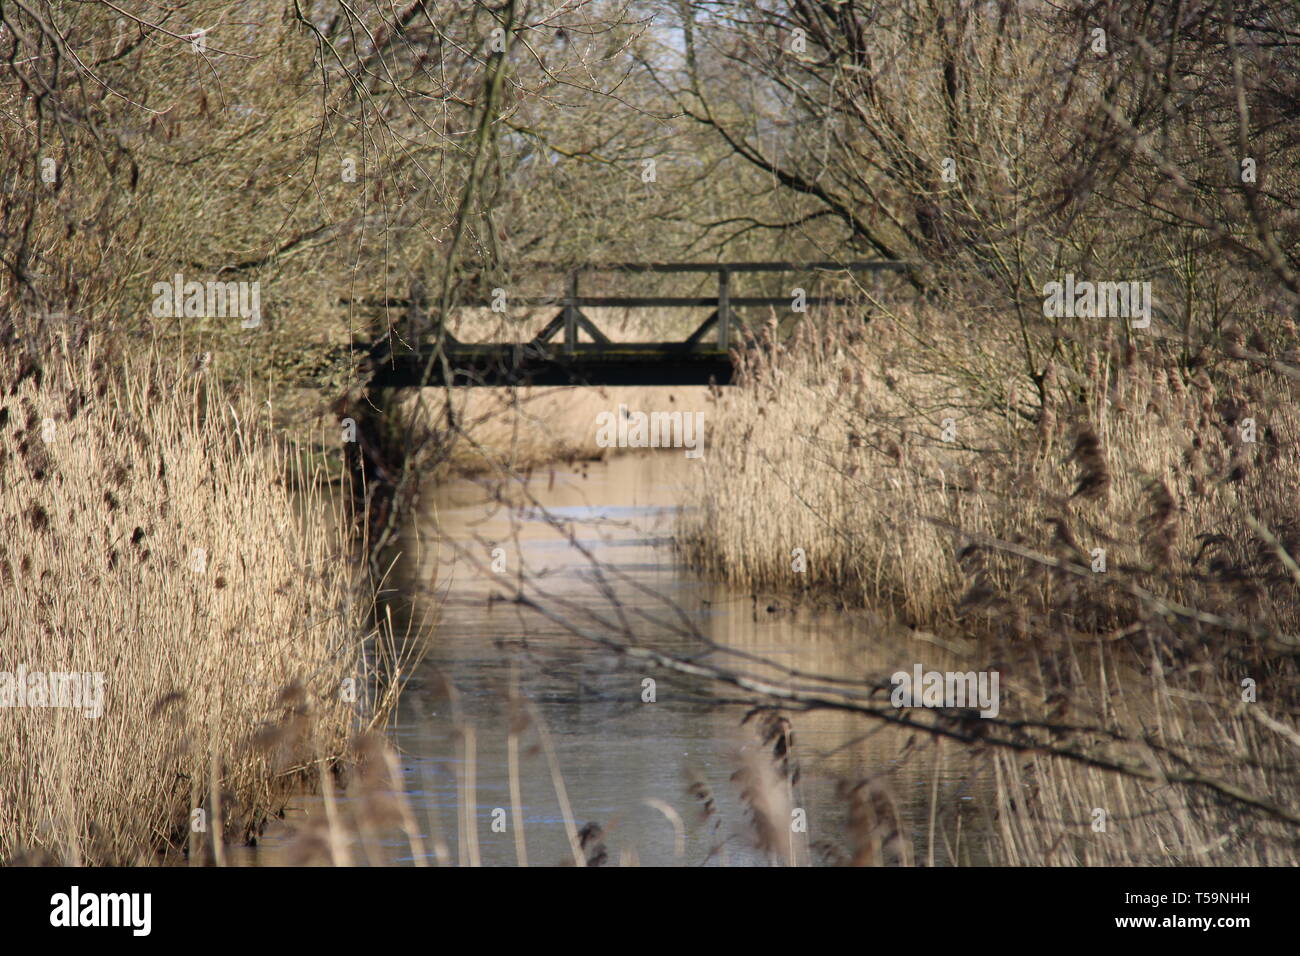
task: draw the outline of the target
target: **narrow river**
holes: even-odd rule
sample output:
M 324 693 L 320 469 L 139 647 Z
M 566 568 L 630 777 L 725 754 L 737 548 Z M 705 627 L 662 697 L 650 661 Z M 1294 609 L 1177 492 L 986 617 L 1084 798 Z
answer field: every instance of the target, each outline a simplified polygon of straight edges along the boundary
M 870 615 L 790 610 L 783 598 L 754 598 L 701 578 L 677 561 L 671 540 L 688 459 L 669 453 L 629 455 L 541 471 L 508 487 L 463 479 L 428 491 L 419 525 L 408 528 L 391 584 L 415 611 L 437 621 L 432 649 L 408 685 L 392 734 L 430 863 L 438 849 L 452 862 L 515 866 L 519 854 L 509 766 L 511 716 L 532 705 L 515 759 L 526 854 L 535 865 L 572 862 L 566 816 L 576 830 L 597 823 L 608 864 L 768 865 L 772 857 L 756 848 L 746 804 L 734 779 L 743 748 L 758 749 L 739 691 L 623 658 L 582 635 L 607 634 L 670 653 L 700 655 L 708 650 L 691 629 L 713 642 L 808 672 L 864 677 L 951 661 L 941 650 L 890 632 Z M 870 778 L 897 808 L 912 863 L 984 863 L 982 842 L 969 839 L 987 831 L 987 774 L 962 752 L 855 715 L 822 711 L 789 714 L 799 778 L 790 795 L 792 860 L 801 865 L 841 862 L 850 855 L 848 786 Z M 504 600 L 523 573 L 542 612 Z M 412 862 L 409 846 L 399 833 L 387 844 L 395 862 Z M 270 832 L 257 856 L 272 859 L 279 840 Z M 705 816 L 703 792 L 710 796 L 714 812 Z

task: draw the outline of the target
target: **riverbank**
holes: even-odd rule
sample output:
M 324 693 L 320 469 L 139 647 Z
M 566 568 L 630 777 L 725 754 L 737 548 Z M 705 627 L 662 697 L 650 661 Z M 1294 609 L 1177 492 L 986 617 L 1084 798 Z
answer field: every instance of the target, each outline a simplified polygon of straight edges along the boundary
M 5 532 L 0 544 L 5 677 L 23 673 L 27 686 L 0 681 L 7 730 L 0 738 L 0 860 L 83 865 L 221 861 L 226 846 L 253 838 L 292 792 L 318 782 L 358 733 L 381 719 L 392 700 L 375 700 L 373 679 L 386 651 L 366 655 L 370 605 L 350 559 L 349 522 L 322 498 L 319 476 L 296 469 L 265 426 L 266 408 L 209 389 L 203 368 L 153 354 L 101 354 L 93 341 L 74 354 L 52 345 L 35 365 L 17 348 L 6 353 L 0 416 L 0 493 Z
M 1005 863 L 1279 863 L 1294 859 L 1299 771 L 1290 719 L 1300 706 L 1300 582 L 1294 500 L 1300 482 L 1299 421 L 1291 378 L 1252 366 L 1188 356 L 1172 342 L 1101 330 L 1091 344 L 1067 350 L 1034 381 L 1007 359 L 1019 353 L 1014 326 L 992 322 L 975 331 L 958 318 L 904 311 L 865 329 L 850 320 L 807 324 L 779 347 L 750 356 L 743 380 L 688 490 L 678 527 L 678 545 L 692 567 L 747 591 L 813 595 L 879 611 L 898 624 L 942 642 L 975 642 L 977 671 L 1000 671 L 1009 686 L 1003 716 L 1049 727 L 1071 756 L 1023 759 L 1002 748 L 988 756 L 999 769 L 998 812 L 1006 825 Z M 1108 841 L 1067 839 L 1057 822 L 1086 810 L 1125 835 Z M 1145 782 L 1113 769 L 1134 747 L 1152 747 Z

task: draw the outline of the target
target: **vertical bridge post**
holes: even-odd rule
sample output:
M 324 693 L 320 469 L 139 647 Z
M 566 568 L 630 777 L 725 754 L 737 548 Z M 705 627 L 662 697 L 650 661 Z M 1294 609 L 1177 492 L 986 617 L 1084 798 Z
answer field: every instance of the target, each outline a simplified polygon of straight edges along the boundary
M 718 271 L 719 286 L 718 299 L 718 343 L 721 350 L 726 351 L 729 347 L 729 337 L 731 313 L 730 296 L 730 269 L 723 268 Z
M 567 354 L 573 355 L 576 349 L 577 339 L 577 311 L 576 301 L 578 293 L 578 270 L 574 269 L 567 274 L 564 310 L 564 336 L 565 350 Z

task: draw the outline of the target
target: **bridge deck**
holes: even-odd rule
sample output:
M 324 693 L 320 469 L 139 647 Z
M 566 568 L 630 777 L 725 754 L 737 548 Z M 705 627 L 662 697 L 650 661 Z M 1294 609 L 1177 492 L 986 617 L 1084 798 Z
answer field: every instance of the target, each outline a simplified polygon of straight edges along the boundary
M 433 356 L 432 346 L 377 360 L 371 388 L 455 385 L 472 387 L 589 385 L 594 386 L 640 385 L 727 385 L 732 381 L 733 367 L 731 357 L 711 343 L 694 345 L 678 342 L 655 343 L 577 343 L 571 351 L 560 345 L 458 344 L 448 345 L 448 363 L 452 370 L 452 381 L 446 382 L 441 361 L 434 360 L 427 380 L 423 376 Z

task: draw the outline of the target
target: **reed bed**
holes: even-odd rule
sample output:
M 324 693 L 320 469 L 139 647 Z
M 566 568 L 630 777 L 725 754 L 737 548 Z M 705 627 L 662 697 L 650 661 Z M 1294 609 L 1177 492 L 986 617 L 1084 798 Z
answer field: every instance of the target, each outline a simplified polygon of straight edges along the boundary
M 1105 548 L 1111 582 L 1130 570 L 1171 599 L 1226 611 L 1247 604 L 1280 630 L 1295 628 L 1300 605 L 1293 591 L 1258 587 L 1295 580 L 1250 524 L 1259 521 L 1287 548 L 1300 543 L 1293 507 L 1300 482 L 1300 420 L 1289 380 L 1254 376 L 1216 382 L 1203 368 L 1181 369 L 1176 356 L 1102 334 L 1075 370 L 1063 364 L 1047 367 L 1042 407 L 1034 384 L 1005 362 L 939 369 L 906 359 L 912 344 L 900 324 L 883 320 L 866 329 L 853 321 L 808 327 L 751 360 L 747 384 L 720 404 L 710 447 L 682 520 L 681 541 L 691 559 L 744 587 L 828 586 L 855 604 L 892 607 L 919 626 L 950 624 L 960 617 L 973 580 L 999 594 L 1025 583 L 1023 562 L 990 562 L 995 546 L 962 552 L 983 535 L 1091 566 L 1093 548 Z M 795 578 L 789 553 L 797 546 L 807 554 L 807 571 Z M 1132 606 L 1112 598 L 1112 614 Z M 1249 418 L 1253 441 L 1242 439 Z
M 1083 761 L 1041 754 L 1042 739 L 1017 748 L 975 747 L 998 795 L 981 828 L 990 838 L 952 847 L 953 858 L 1021 864 L 1278 864 L 1293 862 L 1300 839 L 1297 632 L 1300 628 L 1300 532 L 1295 515 L 1300 476 L 1295 378 L 1282 364 L 1254 361 L 1237 328 L 1223 329 L 1224 352 L 1099 327 L 1032 379 L 1007 360 L 1018 350 L 1014 329 L 992 323 L 979 331 L 918 304 L 865 326 L 848 316 L 804 325 L 784 339 L 769 325 L 738 389 L 718 402 L 709 452 L 694 471 L 679 520 L 679 547 L 694 566 L 752 591 L 795 591 L 822 601 L 875 608 L 911 629 L 974 646 L 967 665 L 1004 674 L 1004 716 L 1034 720 Z M 1143 753 L 1153 774 L 1139 780 L 1104 765 L 1119 752 Z M 929 838 L 959 843 L 957 820 L 937 810 Z M 1218 787 L 1152 784 L 1177 767 Z
M 6 353 L 0 412 L 0 589 L 0 671 L 58 671 L 101 675 L 102 713 L 88 718 L 83 708 L 15 706 L 0 711 L 0 859 L 86 864 L 123 864 L 220 859 L 224 844 L 248 840 L 304 780 L 343 751 L 360 725 L 378 719 L 391 701 L 372 700 L 367 609 L 349 565 L 348 524 L 321 499 L 319 476 L 301 472 L 261 425 L 266 407 L 233 405 L 207 394 L 205 362 L 99 354 L 93 341 L 75 355 L 49 350 L 37 364 L 14 349 Z

